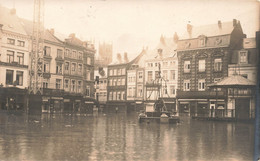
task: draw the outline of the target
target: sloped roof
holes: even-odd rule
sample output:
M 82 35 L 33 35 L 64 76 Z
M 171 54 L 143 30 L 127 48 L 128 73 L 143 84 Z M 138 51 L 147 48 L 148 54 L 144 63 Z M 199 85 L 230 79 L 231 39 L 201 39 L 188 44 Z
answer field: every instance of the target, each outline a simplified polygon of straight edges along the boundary
M 203 35 L 207 37 L 217 36 L 220 35 L 224 35 L 231 34 L 234 28 L 233 23 L 233 21 L 230 21 L 226 22 L 221 22 L 221 29 L 218 24 L 218 23 L 206 25 L 198 26 L 192 26 L 192 30 L 191 35 L 186 31 L 182 36 L 181 34 L 180 39 L 186 39 L 197 38 L 201 35 Z M 239 21 L 236 23 L 240 23 Z
M 4 24 L 3 25 L 2 29 L 8 31 L 21 34 L 26 35 L 27 35 L 27 34 L 22 25 L 20 22 L 19 18 L 18 17 L 15 12 L 15 9 L 9 9 L 4 7 L 0 5 L 0 24 Z
M 22 25 L 23 25 L 24 28 L 28 35 L 32 36 L 33 32 L 33 22 L 29 20 L 21 18 L 20 20 Z M 44 38 L 45 40 L 57 43 L 62 44 L 61 42 L 50 33 L 50 31 L 45 29 L 44 34 Z
M 162 49 L 162 55 L 161 59 L 162 58 L 172 57 L 175 53 L 177 48 L 177 44 L 173 41 L 173 38 L 168 38 L 161 36 L 160 41 L 156 47 L 157 48 L 155 48 L 146 52 L 149 53 L 145 56 L 147 56 L 147 59 L 145 60 L 157 59 L 159 58 L 158 51 L 158 49 Z
M 248 79 L 247 79 L 240 75 L 231 75 L 233 76 L 226 77 L 219 81 L 210 85 L 207 86 L 212 87 L 225 87 L 227 88 L 232 87 L 248 87 L 252 86 L 250 87 L 257 85 L 254 82 Z

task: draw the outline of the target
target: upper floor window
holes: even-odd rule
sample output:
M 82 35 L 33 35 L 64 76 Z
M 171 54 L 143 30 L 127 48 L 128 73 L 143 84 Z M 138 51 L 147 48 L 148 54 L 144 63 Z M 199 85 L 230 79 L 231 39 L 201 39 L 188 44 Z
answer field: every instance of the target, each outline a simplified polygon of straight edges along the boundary
M 205 89 L 205 79 L 201 79 L 199 80 L 198 81 L 198 90 L 200 91 L 204 91 Z
M 147 78 L 148 82 L 151 82 L 153 79 L 153 72 L 152 71 L 148 71 L 147 76 L 149 77 Z
M 175 93 L 175 87 L 176 86 L 172 85 L 170 87 L 170 93 L 171 95 L 175 95 L 176 91 Z
M 61 89 L 61 79 L 56 79 L 56 89 Z
M 25 42 L 20 40 L 17 41 L 17 46 L 25 47 L 23 46 L 25 46 Z
M 78 52 L 78 59 L 82 60 L 83 56 L 82 52 Z
M 191 68 L 190 63 L 190 61 L 184 61 L 184 71 L 185 73 L 189 73 Z
M 24 53 L 22 53 L 18 52 L 17 54 L 17 58 L 18 64 L 23 65 L 24 63 Z
M 221 58 L 218 58 L 214 59 L 214 71 L 222 71 L 222 59 Z
M 57 58 L 62 58 L 63 51 L 61 49 L 57 49 Z
M 119 75 L 123 74 L 121 73 L 122 71 L 122 69 L 118 69 L 117 72 L 118 76 Z
M 78 88 L 78 93 L 81 93 L 82 91 L 82 81 L 78 81 L 78 86 L 77 90 Z
M 86 96 L 88 96 L 89 98 L 90 94 L 90 86 L 88 84 L 86 87 Z
M 110 69 L 109 71 L 109 75 L 112 76 L 113 76 L 113 70 Z
M 43 71 L 44 72 L 49 73 L 50 69 L 49 67 L 49 63 L 48 62 L 44 62 Z
M 13 75 L 14 71 L 12 70 L 6 70 L 6 84 L 8 85 L 12 85 L 13 83 Z
M 171 71 L 170 80 L 175 80 L 175 70 L 171 70 L 170 73 Z
M 122 70 L 122 75 L 125 75 L 126 72 L 124 67 Z
M 65 79 L 64 86 L 65 89 L 68 89 L 69 87 L 69 80 L 67 79 Z
M 65 51 L 65 57 L 69 57 L 70 55 L 70 51 L 71 50 L 67 49 Z
M 44 56 L 50 56 L 51 52 L 51 48 L 46 46 L 44 48 Z
M 205 59 L 201 59 L 203 60 L 199 60 L 199 72 L 204 72 L 205 70 Z
M 57 63 L 56 66 L 56 74 L 62 74 L 62 64 L 61 63 Z
M 138 73 L 138 80 L 139 82 L 143 80 L 143 73 L 144 72 L 140 71 Z
M 76 59 L 77 57 L 77 53 L 74 49 L 72 52 L 72 57 Z
M 168 66 L 168 62 L 163 62 L 163 66 L 167 67 Z
M 91 58 L 89 57 L 87 57 L 87 64 L 90 65 L 91 65 Z
M 82 64 L 78 64 L 78 74 L 81 75 L 82 73 Z
M 121 81 L 121 85 L 125 85 L 125 78 L 122 78 Z
M 170 66 L 175 66 L 176 64 L 176 62 L 174 61 L 170 61 Z
M 199 45 L 200 47 L 204 47 L 205 45 L 205 38 L 200 38 L 199 41 Z
M 73 72 L 77 71 L 76 70 L 76 63 L 72 63 L 71 70 Z
M 64 66 L 65 70 L 65 71 L 69 71 L 69 62 L 65 62 L 65 68 Z
M 7 43 L 13 45 L 15 45 L 15 39 L 7 38 Z
M 7 61 L 8 63 L 12 63 L 14 60 L 14 51 L 7 51 Z
M 114 69 L 113 72 L 113 73 L 116 77 L 117 73 L 117 69 Z
M 167 70 L 163 70 L 163 78 L 166 80 L 168 80 L 168 71 Z
M 155 71 L 155 78 L 159 78 L 159 71 Z
M 75 80 L 71 80 L 71 91 L 74 92 L 76 91 L 76 84 Z
M 117 85 L 120 86 L 121 84 L 121 78 L 118 78 Z
M 240 51 L 239 54 L 239 63 L 248 63 L 248 55 L 247 51 Z
M 184 84 L 183 85 L 184 91 L 190 91 L 190 80 L 184 80 Z
M 86 79 L 89 80 L 90 80 L 90 71 L 88 69 L 86 72 Z

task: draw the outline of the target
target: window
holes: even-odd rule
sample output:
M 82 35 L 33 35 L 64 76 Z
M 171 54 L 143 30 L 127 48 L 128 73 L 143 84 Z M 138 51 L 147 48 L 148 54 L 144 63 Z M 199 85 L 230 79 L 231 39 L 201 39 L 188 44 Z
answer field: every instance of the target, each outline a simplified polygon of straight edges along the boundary
M 65 51 L 65 57 L 69 57 L 70 55 L 70 51 L 71 50 L 67 49 Z
M 109 82 L 109 86 L 113 86 L 113 79 L 110 79 Z
M 118 69 L 117 71 L 117 75 L 121 75 L 122 73 L 121 74 L 122 70 L 123 69 Z
M 248 63 L 248 55 L 247 51 L 240 51 L 239 54 L 239 63 Z
M 190 71 L 190 61 L 184 61 L 184 71 L 185 73 L 189 73 Z
M 113 100 L 113 96 L 112 92 L 109 92 L 109 100 Z
M 15 39 L 7 38 L 7 43 L 13 45 L 15 45 Z
M 65 71 L 69 71 L 69 62 L 65 62 Z
M 17 45 L 18 46 L 24 47 L 25 46 L 25 42 L 20 40 L 16 41 L 18 42 Z
M 76 91 L 76 84 L 75 80 L 72 80 L 71 83 L 71 91 L 74 92 Z
M 141 82 L 142 82 L 143 78 L 143 73 L 144 72 L 140 71 L 138 73 L 138 81 Z
M 113 86 L 114 86 L 118 85 L 116 83 L 117 79 L 113 79 Z
M 199 80 L 198 81 L 198 90 L 200 91 L 204 91 L 205 89 L 205 79 L 201 79 Z
M 91 58 L 89 57 L 87 57 L 87 64 L 90 65 L 91 65 Z
M 7 51 L 7 61 L 8 63 L 12 63 L 14 60 L 14 51 Z
M 57 58 L 62 58 L 63 51 L 61 49 L 57 49 Z
M 199 72 L 204 72 L 205 70 L 205 59 L 201 59 L 203 60 L 199 60 Z
M 18 64 L 23 65 L 24 63 L 24 53 L 22 53 L 18 52 L 17 54 L 17 58 Z
M 222 59 L 221 58 L 218 58 L 214 59 L 214 71 L 222 71 Z
M 122 75 L 125 75 L 126 71 L 125 73 L 125 68 L 123 68 L 122 71 Z
M 184 80 L 184 91 L 190 91 L 190 80 Z
M 65 89 L 69 89 L 69 80 L 67 79 L 65 79 L 65 84 L 64 82 Z
M 78 74 L 81 75 L 82 75 L 82 64 L 78 64 Z
M 12 85 L 13 83 L 13 72 L 15 71 L 11 70 L 6 70 L 6 85 Z
M 46 46 L 44 48 L 44 56 L 50 56 L 51 52 L 51 48 Z
M 81 93 L 82 91 L 82 82 L 80 81 L 78 81 L 78 93 Z
M 113 73 L 116 77 L 117 73 L 117 69 L 114 69 L 113 72 Z
M 142 85 L 138 85 L 137 88 L 137 95 L 138 97 L 142 97 L 143 95 L 143 90 Z
M 49 73 L 49 63 L 48 62 L 44 62 L 43 71 L 43 72 L 48 73 Z
M 113 76 L 113 70 L 110 69 L 109 71 L 109 75 L 112 76 Z
M 175 86 L 173 85 L 171 86 L 170 87 L 170 93 L 171 95 L 175 95 Z
M 23 84 L 23 72 L 21 71 L 17 71 L 16 74 L 16 84 L 20 86 L 24 85 Z
M 56 66 L 56 74 L 62 74 L 62 64 L 58 63 Z
M 121 85 L 125 85 L 125 78 L 122 78 L 121 83 Z
M 86 96 L 90 96 L 90 86 L 88 84 L 86 87 Z
M 148 77 L 148 82 L 151 82 L 153 79 L 153 71 L 148 71 L 148 75 L 147 73 Z
M 83 56 L 82 52 L 78 52 L 78 59 L 81 60 L 82 60 L 83 57 L 82 54 Z
M 168 66 L 168 62 L 163 62 L 163 66 L 166 67 Z
M 121 78 L 118 78 L 117 85 L 120 86 L 121 84 Z
M 117 100 L 121 100 L 121 92 L 117 92 Z
M 170 80 L 175 80 L 175 70 L 171 70 L 170 73 L 171 73 L 170 78 Z
M 163 78 L 166 80 L 168 80 L 168 71 L 167 70 L 163 70 Z
M 133 96 L 132 92 L 132 88 L 130 86 L 128 89 L 128 94 L 127 92 L 128 97 L 132 97 Z
M 72 57 L 76 59 L 77 59 L 77 52 L 73 50 L 72 53 Z
M 155 71 L 155 78 L 159 78 L 159 71 Z
M 113 92 L 113 100 L 117 100 L 117 93 L 115 92 Z
M 43 88 L 48 88 L 48 83 L 49 85 L 48 80 L 44 80 L 43 83 Z
M 56 84 L 56 89 L 61 89 L 61 79 L 56 79 L 56 83 L 55 86 Z
M 86 72 L 86 80 L 90 80 L 90 71 L 88 69 Z
M 76 69 L 76 63 L 72 63 L 71 70 L 73 75 L 74 73 L 75 75 Z
M 121 94 L 121 99 L 124 100 L 125 100 L 125 91 L 122 91 Z
M 175 61 L 171 61 L 170 64 L 170 66 L 175 66 L 176 64 L 176 62 Z
M 204 47 L 205 45 L 205 38 L 201 38 L 200 40 L 199 38 L 199 45 L 200 47 Z

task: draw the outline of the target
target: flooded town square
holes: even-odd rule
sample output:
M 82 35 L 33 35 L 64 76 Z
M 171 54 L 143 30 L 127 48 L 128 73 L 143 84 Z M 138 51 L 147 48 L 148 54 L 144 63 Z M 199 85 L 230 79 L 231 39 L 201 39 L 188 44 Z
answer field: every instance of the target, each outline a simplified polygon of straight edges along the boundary
M 0 160 L 12 161 L 17 160 L 24 160 L 28 161 L 39 160 L 46 160 L 50 161 L 55 160 L 132 160 L 188 160 L 199 161 L 203 160 L 248 161 L 253 160 L 254 144 L 254 125 L 248 123 L 220 122 L 192 120 L 190 117 L 182 117 L 180 123 L 176 124 L 140 123 L 138 122 L 136 113 L 128 114 L 123 113 L 113 114 L 104 114 L 100 113 L 91 115 L 61 115 L 57 114 L 53 115 L 48 114 L 36 115 L 12 115 L 1 114 L 0 121 Z

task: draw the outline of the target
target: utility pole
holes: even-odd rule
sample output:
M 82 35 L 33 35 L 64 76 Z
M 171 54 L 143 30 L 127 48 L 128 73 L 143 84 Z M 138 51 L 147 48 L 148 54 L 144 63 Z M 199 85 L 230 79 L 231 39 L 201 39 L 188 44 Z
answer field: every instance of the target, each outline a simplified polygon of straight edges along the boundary
M 44 35 L 44 0 L 34 0 L 34 4 L 33 23 L 32 44 L 32 49 L 30 55 L 30 80 L 29 93 L 32 94 L 42 94 L 43 92 L 43 87 L 42 89 L 43 83 L 43 55 L 44 49 L 43 51 Z

